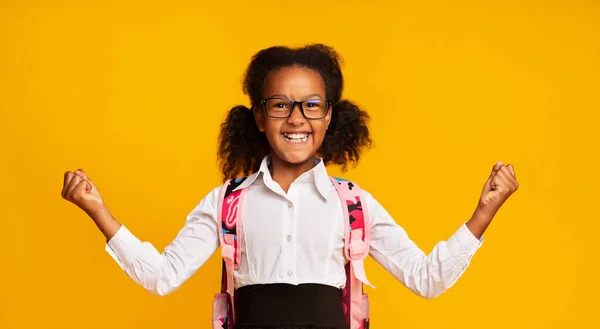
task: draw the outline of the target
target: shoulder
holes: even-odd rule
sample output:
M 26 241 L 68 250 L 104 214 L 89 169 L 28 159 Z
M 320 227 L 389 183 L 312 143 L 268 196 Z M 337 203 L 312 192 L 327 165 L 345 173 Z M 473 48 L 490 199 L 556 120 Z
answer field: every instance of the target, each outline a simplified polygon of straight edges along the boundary
M 255 178 L 255 174 L 249 176 L 243 177 L 232 178 L 227 180 L 222 184 L 212 189 L 205 198 L 213 202 L 218 203 L 220 200 L 220 198 L 225 198 L 230 195 L 234 192 L 244 189 L 250 186 Z
M 331 176 L 333 179 L 333 184 L 336 189 L 341 196 L 351 197 L 353 199 L 357 196 L 361 198 L 364 198 L 366 203 L 371 203 L 375 200 L 372 194 L 362 186 L 357 181 L 341 177 Z
M 334 180 L 333 184 L 338 191 L 341 197 L 350 198 L 354 200 L 357 197 L 359 197 L 364 205 L 365 205 L 369 208 L 379 207 L 380 205 L 373 195 L 358 182 L 354 180 L 340 177 L 336 177 L 332 176 Z
M 228 180 L 222 184 L 215 186 L 202 197 L 188 216 L 188 222 L 202 216 L 208 215 L 216 220 L 218 216 L 218 210 L 221 199 L 230 194 L 234 191 L 242 189 L 249 185 L 249 179 L 253 177 L 253 175 L 247 177 L 235 178 Z
M 350 191 L 354 191 L 370 195 L 370 193 L 361 186 L 360 183 L 354 180 L 342 177 L 332 176 L 330 176 L 330 178 L 335 187 L 338 188 L 340 187 L 346 189 L 346 188 Z

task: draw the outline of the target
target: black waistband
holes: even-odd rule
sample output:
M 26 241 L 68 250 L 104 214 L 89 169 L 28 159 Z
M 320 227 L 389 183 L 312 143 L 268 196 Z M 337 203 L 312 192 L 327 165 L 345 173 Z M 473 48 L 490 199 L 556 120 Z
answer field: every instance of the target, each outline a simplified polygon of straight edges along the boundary
M 299 285 L 281 284 L 268 284 L 264 285 L 252 285 L 243 287 L 236 290 L 236 327 L 250 326 L 285 326 L 289 325 L 341 329 L 347 328 L 342 307 L 342 294 L 341 290 L 331 286 L 316 284 L 303 284 Z

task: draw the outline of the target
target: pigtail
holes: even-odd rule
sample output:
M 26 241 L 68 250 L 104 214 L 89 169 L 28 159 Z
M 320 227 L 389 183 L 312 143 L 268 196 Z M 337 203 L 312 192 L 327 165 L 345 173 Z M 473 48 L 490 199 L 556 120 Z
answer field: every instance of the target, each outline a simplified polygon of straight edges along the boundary
M 268 143 L 264 134 L 260 132 L 254 118 L 253 111 L 242 105 L 234 106 L 230 111 L 221 126 L 218 142 L 218 160 L 223 176 L 223 180 L 248 175 L 258 170 L 263 157 L 267 155 L 268 151 Z
M 370 118 L 367 112 L 360 109 L 357 105 L 350 101 L 346 100 L 341 100 L 333 104 L 330 124 L 319 152 L 326 164 L 332 163 L 341 166 L 342 171 L 347 170 L 347 164 L 351 162 L 355 165 L 358 163 L 361 153 L 372 146 L 372 141 L 370 137 L 368 126 Z

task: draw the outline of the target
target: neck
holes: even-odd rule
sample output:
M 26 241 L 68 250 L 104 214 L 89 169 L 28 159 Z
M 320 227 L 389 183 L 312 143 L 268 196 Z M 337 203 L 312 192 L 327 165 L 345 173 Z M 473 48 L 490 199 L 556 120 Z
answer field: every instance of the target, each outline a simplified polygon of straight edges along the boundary
M 271 160 L 271 164 L 269 168 L 273 180 L 277 182 L 283 190 L 287 193 L 293 181 L 297 179 L 301 175 L 306 172 L 312 169 L 315 165 L 315 157 L 311 157 L 302 163 L 294 164 L 286 162 L 276 157 L 272 156 Z

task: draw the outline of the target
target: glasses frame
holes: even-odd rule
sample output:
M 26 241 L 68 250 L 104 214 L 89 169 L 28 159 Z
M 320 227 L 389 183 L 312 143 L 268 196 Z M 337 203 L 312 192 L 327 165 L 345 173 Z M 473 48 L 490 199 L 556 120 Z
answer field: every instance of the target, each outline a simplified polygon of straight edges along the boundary
M 285 98 L 279 97 L 274 97 L 261 100 L 260 104 L 263 108 L 268 116 L 274 118 L 289 118 L 293 113 L 298 103 L 299 107 L 301 113 L 305 119 L 312 120 L 316 120 L 325 118 L 329 112 L 332 105 L 331 101 L 320 99 L 313 99 L 300 101 L 296 101 Z M 266 107 L 266 102 L 274 99 L 279 100 L 283 100 L 292 103 L 292 108 L 287 116 L 274 116 L 270 114 Z M 323 116 L 315 118 L 316 117 L 307 117 L 305 113 L 304 114 L 303 104 L 313 101 L 326 101 L 327 107 Z

